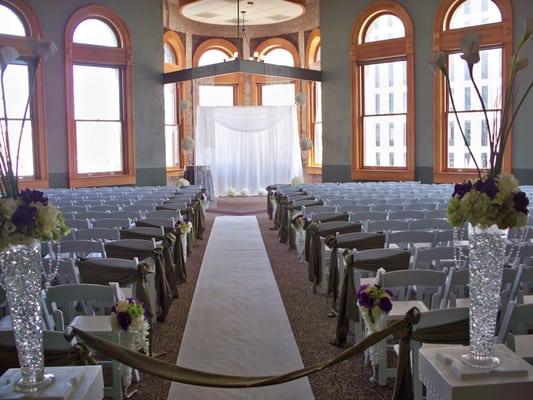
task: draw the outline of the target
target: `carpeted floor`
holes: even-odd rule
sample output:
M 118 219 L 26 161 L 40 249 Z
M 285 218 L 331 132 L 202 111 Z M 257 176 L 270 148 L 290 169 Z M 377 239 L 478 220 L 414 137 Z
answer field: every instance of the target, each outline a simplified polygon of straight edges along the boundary
M 307 264 L 298 262 L 295 253 L 288 252 L 287 246 L 279 243 L 277 231 L 270 230 L 272 223 L 266 215 L 266 198 L 250 198 L 228 198 L 218 199 L 217 205 L 211 208 L 207 214 L 205 238 L 200 241 L 187 263 L 188 278 L 186 283 L 180 286 L 180 298 L 173 303 L 166 322 L 156 324 L 154 332 L 154 343 L 156 352 L 168 352 L 160 358 L 171 363 L 176 361 L 202 259 L 214 218 L 218 215 L 257 215 L 261 231 L 274 274 L 305 366 L 330 359 L 342 350 L 328 344 L 334 333 L 335 320 L 327 317 L 329 307 L 325 297 L 312 294 L 311 286 L 307 279 Z M 316 400 L 354 399 L 363 400 L 371 400 L 391 399 L 392 387 L 382 388 L 369 382 L 370 368 L 363 365 L 362 357 L 357 357 L 310 377 L 310 380 Z M 142 374 L 140 383 L 131 387 L 139 391 L 134 398 L 140 399 L 163 400 L 167 399 L 170 383 L 159 379 Z

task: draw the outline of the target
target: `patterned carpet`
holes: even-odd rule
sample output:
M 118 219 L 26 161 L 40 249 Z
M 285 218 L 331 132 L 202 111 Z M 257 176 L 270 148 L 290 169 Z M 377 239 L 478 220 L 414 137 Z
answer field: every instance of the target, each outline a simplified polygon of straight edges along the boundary
M 226 198 L 219 200 L 214 212 L 207 213 L 207 228 L 203 239 L 187 262 L 188 282 L 180 286 L 180 297 L 173 304 L 166 322 L 157 324 L 154 331 L 154 343 L 156 352 L 168 352 L 160 358 L 173 364 L 177 357 L 203 255 L 214 218 L 223 212 L 232 215 L 256 214 L 259 206 L 263 210 L 257 216 L 265 245 L 303 361 L 306 366 L 327 360 L 338 354 L 342 350 L 328 344 L 334 333 L 335 320 L 327 317 L 329 307 L 325 297 L 312 294 L 311 286 L 307 279 L 307 265 L 298 262 L 295 253 L 288 252 L 286 245 L 279 244 L 277 231 L 270 230 L 272 223 L 266 215 L 265 198 Z M 348 399 L 371 400 L 391 399 L 392 383 L 384 388 L 369 383 L 370 368 L 363 365 L 362 356 L 344 362 L 309 378 L 316 400 Z M 141 374 L 141 383 L 131 386 L 139 392 L 133 397 L 139 399 L 166 400 L 170 384 L 160 379 Z

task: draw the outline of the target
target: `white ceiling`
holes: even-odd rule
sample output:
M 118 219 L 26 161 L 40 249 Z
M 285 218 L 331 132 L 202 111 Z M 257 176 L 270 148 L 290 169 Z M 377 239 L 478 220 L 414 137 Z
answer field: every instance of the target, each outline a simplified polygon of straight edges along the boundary
M 284 0 L 253 0 L 251 5 L 249 0 L 240 0 L 240 11 L 246 11 L 244 18 L 246 25 L 261 25 L 278 23 L 293 19 L 303 14 L 304 10 L 304 6 Z M 192 20 L 204 23 L 223 25 L 237 25 L 237 0 L 198 0 L 182 7 L 181 11 L 184 16 Z

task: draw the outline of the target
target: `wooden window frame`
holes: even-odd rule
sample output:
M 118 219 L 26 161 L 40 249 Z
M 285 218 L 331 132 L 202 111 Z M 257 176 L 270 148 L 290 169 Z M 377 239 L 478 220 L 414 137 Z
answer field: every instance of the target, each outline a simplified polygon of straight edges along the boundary
M 508 67 L 513 51 L 513 30 L 512 7 L 509 0 L 491 0 L 500 10 L 502 17 L 501 22 L 456 29 L 449 29 L 450 20 L 457 9 L 465 0 L 442 0 L 434 20 L 433 49 L 435 53 L 441 51 L 454 52 L 458 51 L 461 39 L 466 32 L 478 32 L 481 37 L 481 49 L 494 48 L 502 48 L 502 93 L 507 93 Z M 448 168 L 448 124 L 447 120 L 448 100 L 448 92 L 443 74 L 439 72 L 434 75 L 434 139 L 435 143 L 434 154 L 433 181 L 439 183 L 454 183 L 478 177 L 475 169 L 462 169 Z M 510 173 L 512 161 L 512 135 L 511 133 L 504 155 L 503 171 Z M 455 140 L 463 140 L 457 133 Z
M 415 88 L 414 65 L 414 33 L 412 20 L 408 12 L 399 4 L 390 0 L 377 0 L 359 14 L 356 20 L 352 34 L 351 60 L 352 68 L 352 176 L 353 180 L 379 180 L 383 181 L 392 180 L 413 180 L 415 176 Z M 387 62 L 405 59 L 406 63 L 407 95 L 406 124 L 406 167 L 384 167 L 378 166 L 372 167 L 364 166 L 364 137 L 363 120 L 364 112 L 364 82 L 363 67 L 370 62 Z M 403 23 L 405 30 L 405 37 L 365 43 L 363 40 L 368 28 L 376 18 L 388 14 L 398 17 Z
M 176 111 L 176 121 L 178 121 L 178 142 L 180 158 L 180 162 L 179 166 L 166 167 L 167 177 L 176 176 L 182 176 L 184 171 L 186 153 L 181 147 L 181 142 L 185 134 L 185 130 L 186 118 L 183 112 L 180 112 L 179 107 L 179 102 L 184 99 L 183 93 L 186 92 L 183 83 L 176 83 L 176 100 L 177 104 Z M 181 39 L 175 31 L 167 30 L 163 36 L 163 43 L 168 45 L 173 52 L 177 64 L 172 64 L 164 63 L 163 69 L 165 73 L 170 72 L 174 72 L 185 68 L 185 47 Z
M 316 82 L 309 81 L 305 83 L 307 100 L 306 116 L 307 136 L 314 144 L 315 140 L 316 108 Z M 316 62 L 317 52 L 321 45 L 320 28 L 316 28 L 311 31 L 307 40 L 306 51 L 306 67 L 311 68 L 312 64 Z M 318 165 L 316 161 L 314 149 L 308 158 L 306 167 L 309 174 L 322 174 L 322 160 Z
M 44 76 L 43 62 L 40 62 L 35 72 L 34 90 L 32 95 L 32 99 L 30 104 L 31 116 L 34 168 L 34 177 L 20 178 L 19 183 L 19 189 L 22 190 L 26 188 L 45 188 L 49 187 L 48 174 L 45 113 Z M 32 50 L 28 43 L 28 38 L 37 39 L 42 39 L 42 33 L 38 17 L 32 8 L 26 0 L 0 0 L 0 4 L 6 6 L 18 15 L 25 27 L 28 35 L 24 37 L 0 34 L 0 47 L 8 46 L 16 49 L 19 53 L 21 58 L 28 61 L 32 61 L 33 55 Z M 33 64 L 29 63 L 30 70 Z
M 136 183 L 135 164 L 135 137 L 133 115 L 133 65 L 132 46 L 130 33 L 126 25 L 119 16 L 106 6 L 93 4 L 81 7 L 72 14 L 67 23 L 65 30 L 65 62 L 67 109 L 67 131 L 69 175 L 69 187 L 129 185 Z M 76 130 L 74 107 L 73 66 L 79 63 L 88 65 L 113 67 L 121 69 L 121 92 L 123 169 L 121 172 L 81 174 L 77 172 Z M 108 47 L 73 43 L 73 35 L 75 30 L 80 23 L 89 18 L 99 19 L 107 23 L 115 32 L 120 43 L 120 47 Z

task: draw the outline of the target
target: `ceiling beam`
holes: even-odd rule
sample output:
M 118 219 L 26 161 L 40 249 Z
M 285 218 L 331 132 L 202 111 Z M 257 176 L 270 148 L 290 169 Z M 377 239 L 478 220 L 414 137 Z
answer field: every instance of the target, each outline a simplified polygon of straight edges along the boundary
M 283 66 L 248 60 L 235 59 L 230 61 L 198 67 L 190 68 L 174 72 L 163 73 L 163 84 L 189 81 L 204 78 L 212 77 L 234 73 L 244 73 L 258 75 L 297 79 L 311 81 L 322 81 L 322 71 L 293 67 Z

